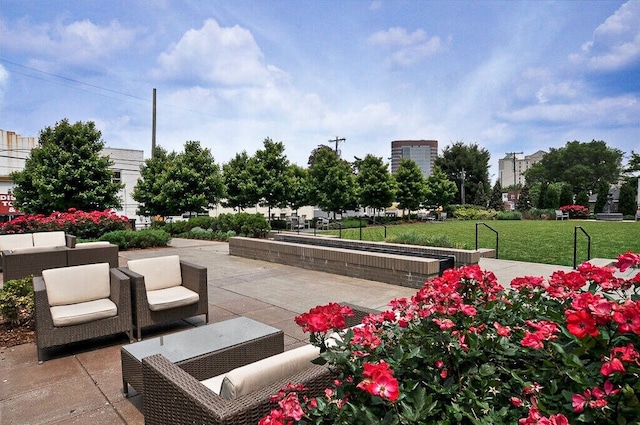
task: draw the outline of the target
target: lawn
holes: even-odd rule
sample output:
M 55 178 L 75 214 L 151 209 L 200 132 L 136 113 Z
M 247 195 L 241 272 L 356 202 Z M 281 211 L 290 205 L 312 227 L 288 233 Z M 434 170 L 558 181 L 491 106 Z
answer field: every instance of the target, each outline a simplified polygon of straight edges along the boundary
M 489 221 L 485 223 L 499 233 L 499 258 L 503 259 L 572 266 L 573 258 L 574 230 L 577 225 L 581 227 L 591 236 L 591 258 L 606 258 L 615 259 L 618 254 L 629 251 L 640 252 L 640 222 L 607 222 L 572 220 L 557 221 L 553 220 L 524 221 Z M 450 220 L 446 222 L 405 224 L 403 225 L 386 225 L 387 236 L 414 231 L 432 237 L 446 235 L 453 243 L 462 244 L 471 249 L 475 249 L 476 222 Z M 478 248 L 495 248 L 495 234 L 481 224 L 478 229 Z M 385 228 L 381 226 L 362 228 L 362 240 L 383 241 Z M 587 260 L 587 238 L 578 228 L 577 263 Z M 341 237 L 348 239 L 360 239 L 360 229 L 344 229 Z

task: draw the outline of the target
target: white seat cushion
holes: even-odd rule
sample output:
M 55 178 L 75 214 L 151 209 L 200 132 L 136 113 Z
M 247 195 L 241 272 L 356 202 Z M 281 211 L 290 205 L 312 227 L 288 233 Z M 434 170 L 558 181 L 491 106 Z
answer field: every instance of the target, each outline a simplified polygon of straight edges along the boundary
M 0 235 L 0 250 L 11 250 L 19 248 L 33 247 L 33 241 L 32 234 L 27 233 L 25 234 L 10 234 Z
M 62 247 L 46 246 L 41 246 L 35 247 L 32 246 L 28 247 L 23 247 L 11 249 L 10 252 L 16 254 L 22 253 L 22 254 L 26 253 L 49 252 L 53 251 L 57 249 L 60 249 Z
M 104 246 L 109 246 L 111 242 L 103 241 L 97 241 L 93 242 L 85 242 L 76 244 L 75 248 L 80 248 L 80 249 L 84 248 L 88 248 Z
M 58 327 L 74 325 L 80 324 L 115 316 L 117 315 L 117 306 L 109 299 L 101 299 L 97 300 L 67 305 L 54 306 L 50 308 L 54 326 Z
M 318 357 L 320 353 L 319 348 L 307 343 L 307 345 L 272 356 L 232 370 L 221 378 L 217 376 L 201 382 L 206 386 L 214 391 L 219 387 L 219 395 L 226 399 L 234 399 L 253 392 L 313 366 L 311 361 Z
M 144 276 L 145 286 L 146 291 L 150 291 L 182 285 L 180 262 L 179 258 L 176 254 L 175 256 L 170 256 L 133 260 L 129 260 L 127 264 L 129 269 L 134 272 Z
M 64 231 L 54 231 L 50 232 L 41 232 L 33 233 L 33 246 L 52 247 L 62 247 L 66 246 L 66 242 L 65 235 Z
M 47 295 L 50 306 L 57 306 L 81 303 L 110 297 L 110 276 L 108 263 L 91 264 L 43 270 L 42 275 L 47 292 Z
M 150 291 L 147 291 L 147 298 L 150 310 L 155 311 L 159 311 L 179 307 L 196 303 L 199 301 L 199 294 L 183 286 L 175 286 L 167 288 Z

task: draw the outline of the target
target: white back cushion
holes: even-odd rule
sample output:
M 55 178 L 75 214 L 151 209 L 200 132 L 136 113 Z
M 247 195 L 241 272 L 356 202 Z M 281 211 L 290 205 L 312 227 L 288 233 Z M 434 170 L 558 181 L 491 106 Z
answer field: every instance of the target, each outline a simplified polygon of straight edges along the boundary
M 129 260 L 127 264 L 129 269 L 134 272 L 144 276 L 145 286 L 147 291 L 162 289 L 182 285 L 180 266 L 180 261 L 178 255 L 143 259 L 133 260 Z
M 104 298 L 108 298 L 110 294 L 110 276 L 108 263 L 93 264 L 44 270 L 42 274 L 47 292 L 47 295 L 50 306 L 55 306 L 72 304 L 91 301 Z
M 33 241 L 32 234 L 28 233 L 23 234 L 10 234 L 0 235 L 0 250 L 11 250 L 19 248 L 33 247 Z
M 220 396 L 226 399 L 234 399 L 253 392 L 306 369 L 314 365 L 310 362 L 318 357 L 320 352 L 318 347 L 308 344 L 307 345 L 278 354 L 235 369 L 227 373 L 222 382 L 220 392 Z
M 33 233 L 33 246 L 43 246 L 58 247 L 62 247 L 66 246 L 66 242 L 65 235 L 64 231 L 53 231 L 51 232 L 41 232 Z

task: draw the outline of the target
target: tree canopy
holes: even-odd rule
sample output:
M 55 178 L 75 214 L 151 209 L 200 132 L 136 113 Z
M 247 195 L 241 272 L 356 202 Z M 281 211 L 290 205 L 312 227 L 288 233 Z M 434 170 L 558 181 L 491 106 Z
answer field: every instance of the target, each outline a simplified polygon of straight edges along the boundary
M 16 199 L 15 204 L 23 212 L 48 214 L 54 211 L 66 211 L 69 207 L 87 211 L 118 208 L 122 205 L 117 193 L 125 186 L 113 181 L 113 172 L 109 169 L 114 163 L 106 156 L 100 155 L 105 143 L 101 139 L 101 132 L 96 129 L 94 123 L 90 121 L 85 123 L 79 121 L 71 125 L 67 119 L 63 119 L 53 127 L 47 127 L 39 133 L 39 146 L 31 150 L 23 170 L 14 172 L 10 175 L 15 185 L 13 193 Z
M 457 192 L 457 188 L 455 183 L 447 178 L 447 175 L 437 166 L 435 166 L 431 175 L 427 178 L 426 185 L 426 203 L 435 206 L 447 206 L 454 199 Z
M 476 144 L 465 145 L 463 142 L 456 142 L 444 148 L 442 154 L 435 161 L 435 165 L 439 167 L 449 180 L 456 183 L 458 191 L 454 198 L 456 203 L 466 203 L 477 198 L 478 186 L 481 185 L 484 193 L 489 192 L 489 166 L 490 154 L 488 150 L 481 148 Z M 464 185 L 465 199 L 462 200 L 462 190 L 461 186 L 464 179 Z
M 153 216 L 157 215 L 164 216 L 176 215 L 188 212 L 206 212 L 209 207 L 219 202 L 224 193 L 224 187 L 219 167 L 215 162 L 209 149 L 203 149 L 198 141 L 186 141 L 184 152 L 176 154 L 174 151 L 168 154 L 160 147 L 156 148 L 153 157 L 147 160 L 141 168 L 141 176 L 132 194 L 133 199 L 140 203 L 138 213 L 142 215 Z
M 357 174 L 356 177 L 356 182 L 358 186 L 358 197 L 360 206 L 370 207 L 376 211 L 391 206 L 395 196 L 396 186 L 392 176 L 388 170 L 388 166 L 384 163 L 382 158 L 369 154 L 363 159 L 356 161 Z
M 225 198 L 222 203 L 223 206 L 241 210 L 254 206 L 259 202 L 258 190 L 249 167 L 250 158 L 245 150 L 240 153 L 237 153 L 236 156 L 222 166 L 223 180 L 226 189 Z
M 333 212 L 334 214 L 357 208 L 357 194 L 355 177 L 349 163 L 341 159 L 331 149 L 318 149 L 315 154 L 313 164 L 309 169 L 310 201 L 325 211 Z
M 410 216 L 412 210 L 414 211 L 420 208 L 426 197 L 426 182 L 419 167 L 416 162 L 408 158 L 403 158 L 400 163 L 394 177 L 397 185 L 396 198 L 398 202 L 398 207 L 403 210 L 408 210 Z
M 269 217 L 272 208 L 277 207 L 283 207 L 287 205 L 289 193 L 289 180 L 291 176 L 289 172 L 289 162 L 284 153 L 284 144 L 281 142 L 274 142 L 270 138 L 266 138 L 263 142 L 263 149 L 258 150 L 249 162 L 249 169 L 254 182 L 260 205 L 269 207 Z
M 593 141 L 586 143 L 575 141 L 569 142 L 562 148 L 551 148 L 548 153 L 544 155 L 542 159 L 525 172 L 526 181 L 530 184 L 541 182 L 565 182 L 571 185 L 575 193 L 583 191 L 595 191 L 600 182 L 611 184 L 616 183 L 620 175 L 623 154 L 620 150 L 608 147 L 604 141 Z

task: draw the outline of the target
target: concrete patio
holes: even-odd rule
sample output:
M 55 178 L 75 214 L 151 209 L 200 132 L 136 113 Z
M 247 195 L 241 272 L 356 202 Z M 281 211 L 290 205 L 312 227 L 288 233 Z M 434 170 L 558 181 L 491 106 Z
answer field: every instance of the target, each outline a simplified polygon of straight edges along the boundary
M 129 259 L 178 254 L 182 259 L 208 267 L 209 304 L 210 322 L 217 322 L 239 316 L 246 316 L 283 330 L 285 334 L 285 350 L 309 341 L 293 320 L 295 316 L 317 305 L 335 301 L 347 302 L 381 310 L 393 298 L 409 296 L 415 293 L 414 289 L 237 257 L 228 255 L 228 245 L 224 243 L 178 239 L 174 239 L 169 248 L 126 251 L 120 253 L 120 265 L 125 265 Z M 120 360 L 120 347 L 129 342 L 125 335 L 68 345 L 48 352 L 50 359 L 39 366 L 36 356 L 35 344 L 27 344 L 0 350 L 0 425 L 31 424 L 144 424 L 142 397 L 132 390 L 129 398 L 123 397 Z M 557 269 L 572 270 L 566 267 L 490 259 L 481 259 L 481 268 L 493 271 L 504 286 L 514 277 L 527 275 L 548 276 Z M 146 330 L 142 335 L 146 338 L 204 324 L 204 318 L 200 317 Z

